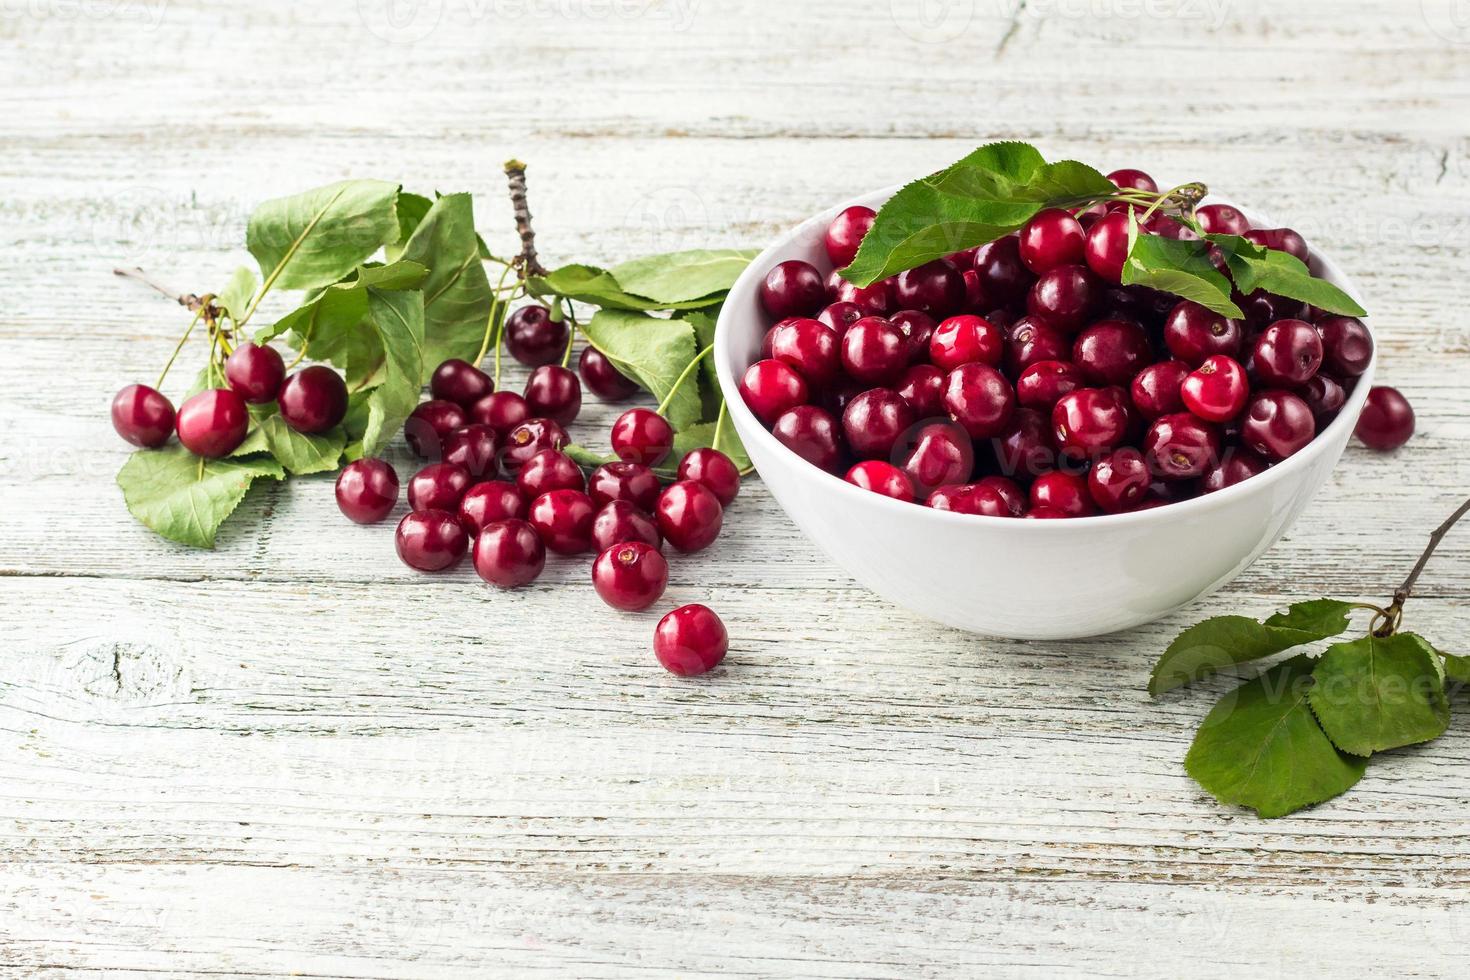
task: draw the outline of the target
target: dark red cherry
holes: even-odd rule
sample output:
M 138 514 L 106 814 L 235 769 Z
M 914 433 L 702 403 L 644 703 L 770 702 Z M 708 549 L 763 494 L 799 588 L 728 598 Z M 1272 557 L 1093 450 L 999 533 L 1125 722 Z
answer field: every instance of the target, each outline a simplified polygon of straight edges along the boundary
M 909 478 L 902 470 L 890 463 L 880 460 L 865 460 L 851 467 L 845 476 L 846 481 L 866 490 L 901 501 L 910 502 L 915 501 L 915 491 Z
M 1196 218 L 1206 233 L 1242 235 L 1251 230 L 1251 224 L 1238 209 L 1226 204 L 1214 204 L 1197 208 Z
M 974 268 L 978 275 L 980 289 L 986 303 L 1003 308 L 1024 299 L 1036 278 L 1021 259 L 1019 238 L 1011 234 L 981 246 L 975 254 Z
M 993 486 L 980 484 L 964 484 L 940 487 L 933 491 L 924 503 L 932 509 L 972 515 L 1011 518 L 1015 516 L 1003 495 Z
M 1044 507 L 1031 508 L 1025 515 L 1025 518 L 1038 520 L 1045 519 L 1067 519 L 1069 515 L 1061 511 L 1054 508 Z
M 1080 388 L 1061 397 L 1053 408 L 1051 418 L 1053 437 L 1058 448 L 1069 455 L 1079 459 L 1094 459 L 1117 448 L 1127 436 L 1130 420 L 1127 396 L 1119 387 L 1102 388 Z
M 1321 336 L 1311 324 L 1299 319 L 1284 319 L 1271 324 L 1256 338 L 1252 358 L 1252 366 L 1256 376 L 1266 386 L 1296 387 L 1306 382 L 1317 373 L 1324 359 L 1324 347 Z
M 268 403 L 276 399 L 285 376 L 285 364 L 280 354 L 273 348 L 246 341 L 239 344 L 225 361 L 225 377 L 230 387 L 249 403 L 256 404 Z
M 578 363 L 578 373 L 583 384 L 600 399 L 610 402 L 622 401 L 637 393 L 639 385 L 621 373 L 611 360 L 595 347 L 589 345 L 581 351 Z
M 867 315 L 885 316 L 893 309 L 892 280 L 880 280 L 865 287 L 860 287 L 843 279 L 835 270 L 826 281 L 827 299 L 830 304 L 848 304 L 857 306 Z
M 514 588 L 531 583 L 540 575 L 545 566 L 546 548 L 541 538 L 529 522 L 521 519 L 511 518 L 486 524 L 474 543 L 473 564 L 478 575 L 487 582 L 501 588 Z
M 430 381 L 430 391 L 432 398 L 455 402 L 468 412 L 479 400 L 494 392 L 494 382 L 485 372 L 462 359 L 454 358 L 442 362 L 434 371 Z
M 1041 474 L 1030 487 L 1030 501 L 1032 509 L 1056 510 L 1069 518 L 1091 516 L 1097 511 L 1089 490 L 1089 480 L 1080 474 L 1060 470 Z
M 524 395 L 527 406 L 533 417 L 552 419 L 562 426 L 570 425 L 576 418 L 580 411 L 582 400 L 580 383 L 577 374 L 566 368 L 553 364 L 538 367 L 532 371 L 525 386 Z
M 561 554 L 578 554 L 591 548 L 591 532 L 596 510 L 589 496 L 579 490 L 561 489 L 545 493 L 532 500 L 528 512 L 528 520 L 549 550 Z
M 836 268 L 843 268 L 850 264 L 856 255 L 864 237 L 874 222 L 877 213 L 872 209 L 862 206 L 851 206 L 839 213 L 828 226 L 824 238 L 824 244 L 828 257 Z
M 901 447 L 899 465 L 910 478 L 917 495 L 926 497 L 936 488 L 949 484 L 958 484 L 968 480 L 974 467 L 974 451 L 970 438 L 963 429 L 952 423 L 942 422 L 922 425 L 909 437 L 905 438 Z
M 813 265 L 799 260 L 787 260 L 778 264 L 768 272 L 760 287 L 760 299 L 767 313 L 777 319 L 812 316 L 827 303 L 827 290 L 821 275 Z
M 1185 411 L 1180 389 L 1190 370 L 1188 365 L 1178 359 L 1157 362 L 1142 369 L 1134 378 L 1130 386 L 1131 401 L 1144 420 L 1151 421 L 1163 415 Z
M 1240 321 L 1227 318 L 1191 301 L 1185 300 L 1174 306 L 1165 319 L 1163 333 L 1165 344 L 1172 355 L 1192 369 L 1199 366 L 1208 356 L 1221 354 L 1234 358 L 1242 356 L 1243 334 Z
M 640 611 L 652 605 L 662 596 L 668 584 L 669 568 L 666 559 L 655 547 L 640 541 L 630 541 L 611 545 L 601 552 L 592 567 L 592 580 L 597 593 L 608 606 L 625 611 Z
M 1278 228 L 1276 229 L 1258 229 L 1248 230 L 1241 236 L 1258 245 L 1279 251 L 1287 252 L 1305 264 L 1310 260 L 1310 250 L 1304 238 L 1297 232 L 1289 228 Z
M 1018 404 L 1025 407 L 1042 410 L 1049 415 L 1051 409 L 1062 396 L 1086 385 L 1081 371 L 1076 364 L 1057 360 L 1045 360 L 1032 363 L 1022 371 L 1017 379 L 1015 387 Z
M 935 417 L 945 414 L 942 404 L 942 399 L 944 372 L 931 364 L 915 364 L 907 369 L 900 378 L 895 390 L 914 409 L 915 417 L 921 420 Z
M 1112 212 L 1097 220 L 1087 233 L 1084 255 L 1087 266 L 1104 281 L 1111 283 L 1120 283 L 1122 271 L 1127 257 L 1129 245 L 1128 239 L 1129 229 L 1127 212 Z
M 858 321 L 848 328 L 842 339 L 840 350 L 842 367 L 854 380 L 871 385 L 886 384 L 895 381 L 910 363 L 910 352 L 908 339 L 901 329 L 885 318 L 873 316 Z
M 1221 440 L 1218 428 L 1189 413 L 1174 413 L 1155 420 L 1145 434 L 1142 447 L 1151 472 L 1165 480 L 1180 480 L 1198 477 L 1219 460 L 1221 453 Z
M 771 345 L 769 357 L 790 366 L 804 379 L 812 384 L 823 385 L 834 379 L 842 369 L 837 334 L 818 320 L 809 318 L 788 318 L 770 330 L 769 339 Z
M 528 461 L 538 453 L 547 449 L 562 449 L 571 441 L 561 425 L 552 420 L 533 418 L 525 421 L 510 431 L 503 441 L 501 453 L 502 464 L 508 473 L 515 474 Z
M 1107 179 L 1111 181 L 1121 189 L 1133 189 L 1140 190 L 1150 193 L 1157 193 L 1159 189 L 1153 178 L 1141 170 L 1130 168 L 1123 168 L 1112 172 L 1107 175 Z
M 122 388 L 114 397 L 111 407 L 111 417 L 114 428 L 123 439 L 131 444 L 146 448 L 158 448 L 167 442 L 175 427 L 175 410 L 170 401 L 155 389 L 145 385 L 133 384 Z
M 594 518 L 591 533 L 593 549 L 599 553 L 616 544 L 632 541 L 642 542 L 656 548 L 662 546 L 662 537 L 654 520 L 642 510 L 627 500 L 613 500 L 602 506 Z
M 1070 361 L 1073 343 L 1066 334 L 1048 324 L 1042 317 L 1026 316 L 1015 322 L 1009 329 L 1006 340 L 1005 367 L 1010 376 L 1017 377 L 1027 368 L 1040 361 Z
M 862 318 L 871 314 L 863 307 L 851 302 L 836 302 L 827 306 L 817 315 L 816 319 L 831 329 L 839 343 L 849 327 Z
M 1154 360 L 1148 337 L 1142 327 L 1130 320 L 1109 319 L 1097 321 L 1077 336 L 1073 346 L 1072 359 L 1088 382 L 1095 386 L 1128 385 L 1137 373 Z
M 581 491 L 586 491 L 586 480 L 581 470 L 571 458 L 558 449 L 546 449 L 535 454 L 523 465 L 516 477 L 516 485 L 524 499 L 532 500 L 550 491 L 567 489 Z
M 1313 414 L 1319 432 L 1335 418 L 1345 403 L 1347 391 L 1337 380 L 1323 373 L 1319 373 L 1298 389 L 1297 394 L 1307 403 Z
M 193 454 L 208 458 L 219 458 L 229 455 L 244 441 L 250 422 L 248 408 L 242 397 L 232 389 L 209 389 L 190 397 L 179 408 L 176 419 L 176 429 L 181 443 Z
M 947 372 L 965 363 L 981 363 L 998 368 L 1005 354 L 1006 336 L 1001 330 L 980 316 L 964 314 L 951 317 L 938 324 L 929 339 L 928 352 L 930 361 L 940 369 Z
M 562 358 L 569 342 L 569 327 L 565 320 L 555 320 L 547 307 L 534 303 L 522 307 L 511 313 L 505 323 L 505 340 L 507 348 L 513 357 L 523 364 L 533 367 L 554 363 Z
M 1091 500 L 1105 513 L 1118 513 L 1132 509 L 1142 501 L 1153 479 L 1142 452 L 1131 447 L 1124 447 L 1098 459 L 1088 472 L 1087 485 Z
M 462 559 L 468 546 L 468 535 L 454 513 L 436 510 L 410 511 L 402 518 L 395 531 L 395 548 L 401 560 L 414 569 L 427 572 L 440 571 L 452 567 Z
M 1368 447 L 1381 452 L 1390 452 L 1403 446 L 1414 434 L 1416 422 L 1414 411 L 1405 397 L 1395 388 L 1384 386 L 1376 386 L 1370 390 L 1355 429 L 1355 435 Z
M 515 484 L 507 481 L 498 480 L 476 483 L 467 490 L 461 500 L 458 511 L 459 520 L 469 534 L 477 536 L 489 525 L 509 519 L 523 519 L 527 512 L 527 503 Z
M 662 485 L 657 476 L 648 466 L 634 462 L 620 461 L 601 465 L 593 471 L 588 481 L 588 492 L 595 505 L 602 507 L 610 502 L 620 500 L 630 502 L 643 511 L 651 513 Z
M 666 458 L 673 449 L 674 430 L 668 421 L 654 411 L 643 408 L 633 408 L 623 413 L 613 424 L 609 438 L 615 456 L 626 462 L 639 463 L 649 467 L 656 466 Z
M 658 526 L 665 540 L 681 552 L 697 552 L 709 546 L 717 537 L 723 524 L 723 509 L 714 494 L 702 484 L 689 480 L 680 480 L 668 486 L 660 494 L 654 511 Z
M 1004 431 L 991 441 L 996 462 L 1001 472 L 1009 477 L 1029 479 L 1058 467 L 1058 456 L 1047 415 L 1034 408 L 1018 408 Z
M 399 495 L 400 483 L 396 471 L 384 460 L 373 458 L 363 458 L 350 463 L 342 469 L 335 482 L 335 495 L 340 511 L 351 521 L 361 524 L 377 523 L 386 518 L 395 506 Z
M 1307 318 L 1304 311 L 1304 306 L 1301 302 L 1266 292 L 1259 289 L 1249 295 L 1242 295 L 1238 290 L 1232 291 L 1232 298 L 1245 314 L 1245 322 L 1250 328 L 1258 330 L 1277 320 L 1291 318 Z
M 1248 447 L 1271 461 L 1283 460 L 1304 448 L 1315 437 L 1316 425 L 1310 407 L 1298 395 L 1280 390 L 1266 390 L 1253 395 L 1241 424 L 1241 440 Z
M 1181 383 L 1180 396 L 1186 408 L 1195 415 L 1209 422 L 1221 423 L 1236 417 L 1246 405 L 1250 391 L 1245 369 L 1237 362 L 1224 355 L 1211 355 Z
M 1042 274 L 1059 265 L 1082 263 L 1087 236 L 1078 220 L 1068 211 L 1058 208 L 1041 210 L 1021 229 L 1019 237 L 1021 259 L 1032 272 Z
M 1069 333 L 1076 332 L 1087 321 L 1102 293 L 1101 282 L 1085 265 L 1069 264 L 1056 267 L 1039 276 L 1027 296 L 1027 307 L 1030 314 L 1044 317 L 1050 325 Z
M 738 494 L 740 487 L 739 470 L 727 455 L 713 448 L 697 448 L 686 454 L 677 467 L 676 475 L 679 480 L 692 480 L 702 484 L 716 496 L 722 507 L 728 507 Z
M 1236 484 L 1265 471 L 1268 467 L 1267 462 L 1247 448 L 1233 447 L 1225 450 L 1221 459 L 1207 469 L 1198 482 L 1200 493 L 1211 493 Z
M 860 393 L 849 402 L 843 414 L 842 423 L 845 439 L 853 454 L 860 459 L 889 459 L 898 438 L 917 420 L 910 404 L 893 390 L 884 388 L 874 388 Z
M 476 423 L 488 425 L 501 437 L 531 417 L 530 410 L 521 394 L 507 391 L 497 391 L 476 402 L 470 412 L 471 419 Z
M 773 359 L 765 359 L 752 364 L 741 378 L 739 389 L 746 405 L 768 427 L 784 412 L 795 406 L 808 403 L 811 391 L 803 376 L 786 363 Z
M 937 327 L 936 321 L 929 314 L 914 310 L 901 310 L 888 318 L 904 335 L 908 342 L 910 363 L 921 362 L 928 356 L 930 340 Z
M 728 637 L 725 626 L 715 613 L 703 605 L 691 604 L 680 607 L 665 615 L 656 626 L 653 644 L 655 656 L 665 669 L 678 676 L 697 676 L 712 670 L 722 662 L 728 649 Z
M 985 303 L 986 297 L 980 282 L 979 274 L 972 268 L 961 266 L 960 270 L 965 284 L 965 299 L 962 309 L 969 310 L 977 310 Z
M 841 459 L 841 437 L 838 424 L 831 413 L 817 406 L 805 405 L 791 409 L 778 418 L 771 430 L 778 441 L 809 462 L 825 470 L 833 471 Z
M 949 317 L 960 310 L 965 301 L 966 289 L 963 277 L 954 267 L 939 259 L 902 272 L 895 278 L 892 290 L 893 303 L 897 308 L 922 311 L 938 319 Z
M 1357 318 L 1346 316 L 1330 316 L 1318 321 L 1316 325 L 1322 341 L 1325 367 L 1339 377 L 1354 378 L 1364 373 L 1371 362 L 1374 348 L 1372 338 L 1365 325 Z
M 289 426 L 299 432 L 312 434 L 324 432 L 340 424 L 346 415 L 348 406 L 348 391 L 343 378 L 330 368 L 323 365 L 312 365 L 288 377 L 281 386 L 277 398 L 281 416 Z
M 440 462 L 428 465 L 413 475 L 408 483 L 407 496 L 412 511 L 436 510 L 457 513 L 461 500 L 473 481 L 469 473 L 462 467 L 449 463 Z
M 1012 517 L 1019 517 L 1026 511 L 1028 504 L 1028 495 L 1016 481 L 1007 477 L 995 475 L 990 475 L 978 481 L 977 486 L 993 489 L 1003 500 Z
M 475 479 L 493 478 L 498 472 L 498 455 L 499 441 L 493 428 L 487 425 L 475 423 L 454 430 L 444 437 L 442 444 L 442 458 L 444 462 L 461 466 Z
M 968 363 L 955 368 L 946 375 L 943 393 L 943 405 L 950 415 L 972 438 L 987 438 L 1000 434 L 1008 424 L 1015 409 L 1014 390 L 1004 376 L 995 368 L 979 363 Z
M 442 454 L 443 439 L 453 431 L 464 427 L 467 423 L 465 412 L 455 403 L 443 400 L 430 400 L 417 406 L 405 422 L 404 429 L 405 440 L 415 455 L 425 459 L 438 459 Z

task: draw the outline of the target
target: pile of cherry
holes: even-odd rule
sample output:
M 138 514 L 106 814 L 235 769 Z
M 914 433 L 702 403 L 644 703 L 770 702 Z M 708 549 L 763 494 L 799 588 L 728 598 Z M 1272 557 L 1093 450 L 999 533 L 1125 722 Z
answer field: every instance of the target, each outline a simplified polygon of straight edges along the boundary
M 1373 356 L 1372 339 L 1361 321 L 1262 292 L 1234 298 L 1247 316 L 1234 320 L 1179 297 L 1120 282 L 1128 246 L 1129 204 L 1041 211 L 1018 233 L 861 288 L 797 259 L 776 264 L 762 283 L 760 300 L 774 323 L 739 386 L 745 402 L 781 443 L 808 461 L 867 490 L 942 510 L 999 517 L 1071 518 L 1152 508 L 1236 484 L 1299 452 L 1335 417 Z M 1357 424 L 1358 438 L 1384 452 L 1401 446 L 1414 431 L 1413 410 L 1395 389 L 1373 388 Z M 1196 215 L 1206 233 L 1231 233 L 1310 262 L 1307 243 L 1291 229 L 1253 229 L 1237 208 L 1209 204 Z M 835 269 L 850 264 L 876 215 L 860 205 L 843 210 L 826 230 L 825 249 Z M 1144 224 L 1145 233 L 1194 238 L 1189 228 L 1159 214 Z M 1109 174 L 1118 186 L 1158 192 L 1154 180 L 1138 170 Z

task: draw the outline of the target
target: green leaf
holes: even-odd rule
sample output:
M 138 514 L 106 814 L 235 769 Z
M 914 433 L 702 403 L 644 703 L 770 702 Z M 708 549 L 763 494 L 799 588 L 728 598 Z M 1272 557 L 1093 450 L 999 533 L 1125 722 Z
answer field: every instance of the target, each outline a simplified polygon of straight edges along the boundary
M 693 330 L 686 321 L 675 319 L 662 319 L 631 312 L 604 309 L 595 314 L 584 329 L 589 341 L 613 362 L 620 371 L 646 389 L 661 402 L 671 391 L 674 383 L 696 354 Z M 664 413 L 676 431 L 699 420 L 702 408 L 697 385 L 686 381 L 678 390 Z
M 376 456 L 400 430 L 408 416 L 418 404 L 423 366 L 423 342 L 424 320 L 423 294 L 415 291 L 389 291 L 369 289 L 367 294 L 370 320 L 376 329 L 385 353 L 385 366 L 382 383 L 373 389 L 368 401 L 369 416 L 361 442 L 362 455 Z
M 573 443 L 563 447 L 562 452 L 579 465 L 586 467 L 596 467 L 609 463 L 617 461 L 617 457 L 612 455 L 601 455 L 583 446 Z
M 387 244 L 397 242 L 400 232 L 396 207 L 399 185 L 375 180 L 351 180 L 333 184 L 295 195 L 264 202 L 252 214 L 247 227 L 247 246 L 268 279 L 275 275 L 273 286 L 288 289 L 304 289 L 335 282 Z
M 559 296 L 613 310 L 638 311 L 697 309 L 719 304 L 726 296 L 723 291 L 704 297 L 683 302 L 665 303 L 634 295 L 624 291 L 610 272 L 593 266 L 574 264 L 554 270 L 543 277 L 531 277 L 526 280 L 527 291 L 538 297 Z
M 177 444 L 160 450 L 141 450 L 131 455 L 116 477 L 130 512 L 142 523 L 169 540 L 199 548 L 213 548 L 218 527 L 234 511 L 254 481 L 261 478 L 282 479 L 285 475 L 280 465 L 270 458 L 203 460 Z
M 1249 295 L 1258 289 L 1311 304 L 1329 312 L 1354 316 L 1366 316 L 1367 312 L 1344 291 L 1327 281 L 1313 276 L 1305 264 L 1289 253 L 1266 248 L 1234 235 L 1212 234 L 1204 237 L 1222 249 L 1236 285 L 1243 294 Z
M 1286 612 L 1274 615 L 1262 623 L 1244 616 L 1230 615 L 1211 618 L 1188 628 L 1171 643 L 1153 669 L 1148 686 L 1149 693 L 1155 696 L 1213 674 L 1226 667 L 1252 661 L 1284 651 L 1292 647 L 1340 634 L 1347 628 L 1351 604 L 1333 599 L 1320 599 L 1293 604 Z
M 1209 257 L 1208 244 L 1202 241 L 1182 241 L 1149 234 L 1137 234 L 1136 215 L 1130 212 L 1130 235 L 1133 241 L 1122 271 L 1122 282 L 1127 285 L 1141 285 L 1177 295 L 1227 317 L 1240 318 L 1244 314 L 1231 298 L 1231 282 L 1214 266 Z
M 646 256 L 614 266 L 610 272 L 619 287 L 628 293 L 663 304 L 692 301 L 728 291 L 753 258 L 758 254 L 758 250 L 719 249 L 715 250 L 695 250 Z
M 397 202 L 397 217 L 399 228 L 399 235 L 395 242 L 384 246 L 384 253 L 387 261 L 392 262 L 402 257 L 404 247 L 435 202 L 428 197 L 410 192 L 400 191 Z
M 366 432 L 371 413 L 371 396 L 374 389 L 360 389 L 349 394 L 348 410 L 341 425 L 344 433 L 345 444 L 342 457 L 345 462 L 352 462 L 363 457 L 362 439 Z
M 714 336 L 719 314 L 719 306 L 706 310 L 680 312 L 677 316 L 689 323 L 694 332 L 697 353 L 701 352 L 713 345 Z M 718 411 L 720 400 L 720 389 L 714 357 L 708 356 L 701 362 L 700 373 L 705 383 L 704 416 L 708 417 Z
M 337 470 L 346 442 L 346 434 L 341 426 L 320 434 L 305 434 L 292 429 L 280 415 L 271 415 L 263 420 L 247 437 L 246 441 L 231 455 L 236 458 L 266 451 L 292 475 L 304 475 Z
M 662 465 L 669 468 L 676 468 L 679 460 L 692 451 L 699 448 L 714 448 L 727 455 L 742 473 L 750 469 L 752 465 L 741 442 L 728 420 L 721 430 L 718 445 L 715 441 L 716 422 L 692 424 L 676 432 L 673 453 L 670 459 Z
M 238 320 L 248 308 L 258 286 L 254 271 L 246 266 L 240 266 L 232 274 L 228 282 L 215 297 L 215 304 L 227 311 L 233 319 Z
M 1470 657 L 1440 653 L 1445 674 L 1446 680 L 1462 685 L 1470 685 Z
M 1309 701 L 1320 725 L 1339 749 L 1360 756 L 1430 740 L 1445 732 L 1449 721 L 1449 707 L 1444 693 L 1442 669 L 1437 652 L 1420 637 L 1410 632 L 1384 638 L 1371 635 L 1329 647 L 1317 663 Z
M 1185 758 L 1185 770 L 1221 803 L 1251 807 L 1263 818 L 1281 816 L 1337 796 L 1355 784 L 1365 771 L 1366 759 L 1340 753 L 1320 727 L 1308 704 L 1314 661 L 1304 654 L 1284 661 L 1222 698 L 1205 718 Z
M 417 262 L 429 270 L 422 287 L 424 294 L 424 342 L 423 365 L 425 382 L 439 364 L 453 357 L 472 361 L 481 344 L 494 300 L 478 249 L 470 194 L 452 194 L 440 197 L 425 214 L 402 249 L 402 260 Z

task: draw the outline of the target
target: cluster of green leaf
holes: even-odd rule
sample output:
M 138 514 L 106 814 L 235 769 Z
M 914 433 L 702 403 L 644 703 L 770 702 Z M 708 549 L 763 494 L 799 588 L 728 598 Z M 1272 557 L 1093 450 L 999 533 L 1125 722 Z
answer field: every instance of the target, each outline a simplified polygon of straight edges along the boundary
M 1440 652 L 1415 633 L 1372 634 L 1331 645 L 1317 657 L 1304 652 L 1277 663 L 1225 695 L 1205 717 L 1185 758 L 1186 771 L 1221 803 L 1251 807 L 1263 818 L 1284 815 L 1344 793 L 1362 777 L 1369 759 L 1377 753 L 1431 740 L 1445 732 L 1449 722 L 1447 682 L 1470 683 L 1470 659 Z M 1156 696 L 1232 666 L 1254 661 L 1345 633 L 1354 604 L 1331 598 L 1298 603 L 1262 622 L 1242 616 L 1217 616 L 1185 630 L 1166 650 L 1150 677 L 1149 692 Z
M 852 263 L 840 273 L 854 284 L 864 286 L 955 252 L 979 246 L 1017 231 L 1042 209 L 1057 207 L 1078 210 L 1100 201 L 1125 200 L 1144 210 L 1151 206 L 1135 192 L 1121 191 L 1098 170 L 1076 161 L 1047 162 L 1034 147 L 1017 141 L 984 145 L 946 169 L 906 185 L 883 205 Z M 1362 316 L 1365 311 L 1337 287 L 1313 276 L 1306 265 L 1287 253 L 1265 248 L 1233 235 L 1203 234 L 1191 208 L 1166 194 L 1156 196 L 1164 218 L 1184 225 L 1200 237 L 1189 241 L 1138 232 L 1136 211 L 1122 281 L 1179 295 L 1230 317 L 1243 316 L 1232 295 L 1248 295 L 1259 289 L 1312 304 L 1331 312 Z M 1224 263 L 1228 276 L 1216 266 L 1216 259 Z

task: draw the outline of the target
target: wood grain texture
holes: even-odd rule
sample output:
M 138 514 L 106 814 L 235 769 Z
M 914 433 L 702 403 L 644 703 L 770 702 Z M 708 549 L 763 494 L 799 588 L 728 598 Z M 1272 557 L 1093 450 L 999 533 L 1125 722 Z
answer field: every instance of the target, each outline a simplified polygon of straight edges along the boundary
M 1186 777 L 1179 762 L 1220 681 L 1150 702 L 1142 690 L 1152 658 L 1188 621 L 1318 595 L 1385 596 L 1470 484 L 1470 328 L 1460 296 L 1470 249 L 1470 30 L 1456 31 L 1450 3 L 863 0 L 845 4 L 460 0 L 327 4 L 41 0 L 0 6 L 0 501 L 0 972 L 14 976 L 912 976 L 1463 975 L 1470 891 L 1470 738 L 1461 724 L 1433 745 L 1395 752 L 1344 799 L 1274 822 L 1218 807 Z M 1287 538 L 1224 592 L 1169 620 L 1111 637 L 1059 644 L 992 641 L 929 625 L 868 595 L 800 536 L 757 482 L 747 482 L 719 543 L 698 560 L 676 559 L 670 599 L 715 604 L 735 637 L 726 667 L 692 684 L 659 671 L 648 652 L 654 615 L 611 616 L 590 590 L 584 562 L 556 561 L 533 589 L 488 592 L 468 569 L 426 579 L 393 558 L 390 531 L 341 522 L 324 477 L 253 493 L 210 554 L 171 547 L 130 520 L 112 480 L 125 455 L 104 417 L 111 391 L 154 374 L 183 323 L 176 308 L 106 273 L 136 263 L 187 290 L 215 289 L 243 261 L 243 220 L 257 200 L 346 176 L 389 176 L 419 190 L 473 190 L 492 246 L 512 248 L 499 161 L 526 158 L 544 258 L 609 262 L 658 249 L 761 242 L 830 201 L 926 172 L 997 136 L 1034 140 L 1050 153 L 1201 179 L 1298 227 L 1359 277 L 1385 345 L 1384 377 L 1414 400 L 1422 434 L 1394 457 L 1353 449 Z M 1416 629 L 1458 651 L 1470 611 L 1470 535 L 1448 538 L 1408 612 Z M 575 432 L 595 445 L 613 412 L 591 403 Z

